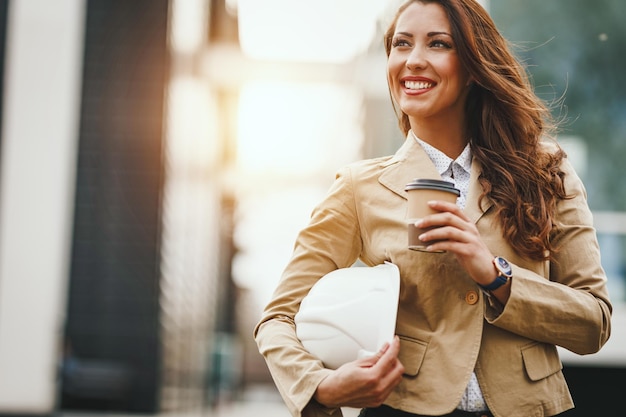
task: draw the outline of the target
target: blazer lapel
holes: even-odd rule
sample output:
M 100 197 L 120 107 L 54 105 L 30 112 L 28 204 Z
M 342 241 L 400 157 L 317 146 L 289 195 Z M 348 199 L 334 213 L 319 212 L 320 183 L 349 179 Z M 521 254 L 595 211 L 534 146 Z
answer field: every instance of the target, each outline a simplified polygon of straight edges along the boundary
M 411 181 L 416 178 L 422 178 L 441 179 L 441 177 L 430 159 L 423 149 L 411 135 L 408 135 L 402 147 L 398 150 L 394 156 L 382 164 L 383 168 L 382 174 L 379 177 L 379 183 L 405 199 L 407 199 L 407 194 L 404 188 Z
M 407 194 L 404 188 L 411 181 L 416 178 L 442 179 L 429 157 L 423 149 L 411 135 L 407 135 L 405 142 L 393 157 L 382 163 L 383 170 L 378 180 L 380 184 L 407 200 Z M 469 190 L 464 211 L 471 221 L 476 223 L 491 206 L 492 202 L 487 199 L 483 199 L 481 208 L 478 203 L 481 192 L 481 187 L 478 181 L 478 178 L 481 172 L 481 166 L 479 162 L 474 159 L 472 165 Z

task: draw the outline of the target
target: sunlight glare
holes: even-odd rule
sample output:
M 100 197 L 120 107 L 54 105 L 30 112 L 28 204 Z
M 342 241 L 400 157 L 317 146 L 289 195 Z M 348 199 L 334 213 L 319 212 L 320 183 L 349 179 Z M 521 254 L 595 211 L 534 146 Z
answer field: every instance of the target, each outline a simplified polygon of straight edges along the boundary
M 203 43 L 206 30 L 206 22 L 207 18 L 206 3 L 204 0 L 174 0 L 171 5 L 171 37 L 170 41 L 174 50 L 183 53 L 192 53 L 198 49 Z
M 240 43 L 245 54 L 256 59 L 296 61 L 311 61 L 339 63 L 348 61 L 368 47 L 376 32 L 376 23 L 387 4 L 388 0 L 319 0 L 315 1 L 301 0 L 238 0 L 237 4 L 239 24 Z
M 238 122 L 238 159 L 239 169 L 243 172 L 310 175 L 331 165 L 333 169 L 345 162 L 356 158 L 363 139 L 360 120 L 362 98 L 349 87 L 326 84 L 313 84 L 266 82 L 253 82 L 244 86 L 240 98 Z
M 186 166 L 204 170 L 216 163 L 216 142 L 210 138 L 217 138 L 217 123 L 211 115 L 217 114 L 216 103 L 211 100 L 211 95 L 206 81 L 191 77 L 175 77 L 171 82 L 169 87 L 168 120 L 167 126 L 168 130 L 168 141 L 167 141 L 169 161 L 176 166 L 182 167 Z

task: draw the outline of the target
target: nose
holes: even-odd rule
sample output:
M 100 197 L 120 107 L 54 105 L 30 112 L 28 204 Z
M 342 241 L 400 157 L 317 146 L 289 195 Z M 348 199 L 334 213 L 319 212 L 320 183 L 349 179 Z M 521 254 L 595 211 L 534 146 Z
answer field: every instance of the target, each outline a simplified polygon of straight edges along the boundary
M 421 48 L 415 47 L 417 48 L 413 48 L 406 61 L 406 67 L 410 70 L 423 69 L 427 63 L 424 52 Z

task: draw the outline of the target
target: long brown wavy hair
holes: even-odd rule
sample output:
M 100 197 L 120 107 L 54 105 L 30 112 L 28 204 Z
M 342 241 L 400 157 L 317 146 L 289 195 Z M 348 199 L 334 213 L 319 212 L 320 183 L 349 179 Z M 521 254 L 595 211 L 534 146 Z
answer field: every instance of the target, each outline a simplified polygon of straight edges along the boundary
M 479 181 L 482 186 L 481 200 L 486 197 L 494 202 L 496 213 L 505 235 L 520 254 L 535 260 L 551 259 L 551 254 L 557 250 L 550 241 L 557 201 L 567 198 L 563 184 L 564 172 L 559 168 L 565 154 L 559 146 L 555 152 L 550 152 L 540 146 L 540 141 L 556 132 L 557 124 L 545 102 L 536 95 L 525 69 L 512 53 L 509 46 L 484 8 L 474 0 L 411 0 L 401 5 L 384 37 L 385 49 L 389 57 L 398 16 L 413 2 L 440 4 L 447 14 L 459 58 L 473 81 L 465 107 L 468 132 L 473 156 L 481 163 L 482 171 Z M 406 136 L 410 128 L 408 116 L 396 109 L 401 129 Z

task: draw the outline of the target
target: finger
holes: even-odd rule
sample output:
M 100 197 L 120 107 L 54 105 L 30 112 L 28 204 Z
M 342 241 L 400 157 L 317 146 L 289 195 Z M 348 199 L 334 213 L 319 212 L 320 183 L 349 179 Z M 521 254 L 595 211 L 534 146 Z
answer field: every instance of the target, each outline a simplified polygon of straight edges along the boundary
M 380 357 L 389 349 L 390 345 L 390 343 L 389 342 L 385 342 L 382 347 L 381 347 L 377 353 L 377 356 Z
M 363 367 L 368 367 L 366 368 L 372 367 L 379 361 L 380 357 L 378 354 L 376 354 L 372 356 L 369 356 L 357 359 L 355 362 L 358 366 Z
M 392 368 L 383 376 L 383 380 L 382 382 L 387 388 L 390 391 L 402 381 L 405 369 L 401 362 L 396 359 Z
M 435 214 L 431 214 L 420 219 L 415 222 L 415 226 L 419 228 L 424 228 L 439 227 L 450 226 L 462 230 L 466 230 L 470 223 L 454 213 L 448 212 L 439 212 Z
M 386 394 L 384 394 L 385 397 L 399 384 L 402 382 L 405 370 L 405 368 L 396 356 L 392 361 L 389 369 L 384 370 L 380 380 L 381 386 L 385 387 Z
M 385 351 L 374 366 L 378 370 L 386 373 L 387 372 L 394 367 L 397 360 L 400 348 L 400 344 L 398 336 L 394 336 L 394 338 Z
M 469 243 L 473 240 L 473 236 L 471 234 L 464 230 L 454 226 L 441 226 L 429 230 L 419 235 L 419 239 L 425 242 L 440 240 L 442 240 L 463 243 Z
M 359 358 L 356 362 L 359 366 L 366 367 L 370 367 L 377 363 L 379 360 L 385 353 L 389 348 L 389 343 L 385 342 L 378 351 L 374 354 L 369 355 L 365 356 Z
M 465 215 L 461 207 L 454 203 L 438 200 L 432 200 L 427 202 L 428 206 L 433 209 L 437 211 L 451 212 L 462 218 L 462 219 L 466 221 L 470 221 Z
M 457 204 L 441 200 L 428 200 L 427 203 L 429 207 L 437 210 L 438 211 L 451 211 L 451 212 L 459 210 L 460 208 Z

